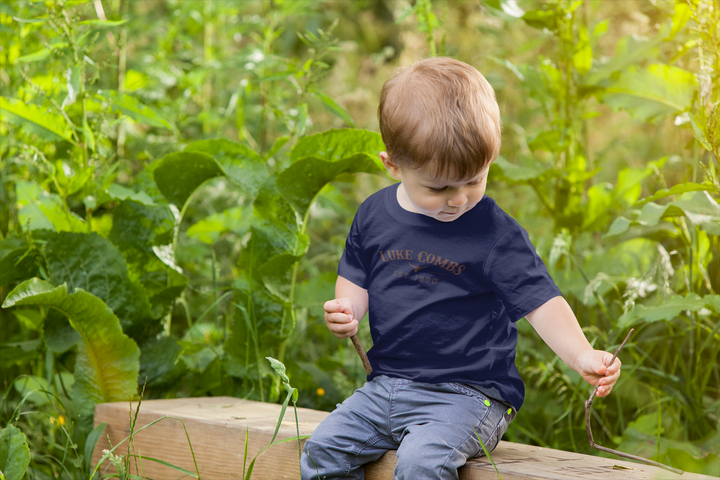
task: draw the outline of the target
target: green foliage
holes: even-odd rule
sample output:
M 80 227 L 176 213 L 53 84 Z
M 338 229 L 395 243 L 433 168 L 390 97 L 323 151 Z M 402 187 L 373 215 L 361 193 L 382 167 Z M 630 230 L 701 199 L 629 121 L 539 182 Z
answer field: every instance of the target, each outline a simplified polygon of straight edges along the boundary
M 29 132 L 36 134 L 42 138 L 48 140 L 56 140 L 61 139 L 70 140 L 69 130 L 65 121 L 61 116 L 43 111 L 39 108 L 33 105 L 27 105 L 19 100 L 0 97 L 0 110 L 7 121 L 24 128 Z
M 21 480 L 24 476 L 30 460 L 30 454 L 25 435 L 13 425 L 8 425 L 0 431 L 0 477 L 4 480 Z
M 678 114 L 684 112 L 690 107 L 697 84 L 694 74 L 679 68 L 662 64 L 649 65 L 647 70 L 638 71 L 636 67 L 627 68 L 619 77 L 604 89 L 603 100 L 610 107 L 616 109 L 625 109 L 635 118 L 644 121 L 670 114 Z
M 72 327 L 79 333 L 82 340 L 79 345 L 74 372 L 75 378 L 73 396 L 76 408 L 80 415 L 91 416 L 97 403 L 126 400 L 136 393 L 139 350 L 134 342 L 122 333 L 119 320 L 100 299 L 81 289 L 75 287 L 75 293 L 68 294 L 66 284 L 54 288 L 50 283 L 37 279 L 31 279 L 22 283 L 10 292 L 3 303 L 3 307 L 38 305 L 52 307 L 66 315 Z
M 501 0 L 480 3 L 419 0 L 402 12 L 396 2 L 200 1 L 165 0 L 160 8 L 120 0 L 47 2 L 9 1 L 0 5 L 0 294 L 1 299 L 0 382 L 10 386 L 0 404 L 0 421 L 22 431 L 29 447 L 28 478 L 91 478 L 90 454 L 102 429 L 90 430 L 94 402 L 130 398 L 142 383 L 149 398 L 229 395 L 296 405 L 330 410 L 364 381 L 365 375 L 352 347 L 327 333 L 321 305 L 334 295 L 335 271 L 357 202 L 388 183 L 377 155 L 383 148 L 374 113 L 380 86 L 395 66 L 429 55 L 449 55 L 477 66 L 494 87 L 504 121 L 503 152 L 492 167 L 488 193 L 525 226 L 592 343 L 610 351 L 632 324 L 637 332 L 623 354 L 623 375 L 609 400 L 596 405 L 603 443 L 697 472 L 717 471 L 720 284 L 720 188 L 717 177 L 720 146 L 719 12 L 716 0 L 616 3 L 557 0 L 529 3 Z M 521 321 L 517 364 L 529 389 L 526 404 L 506 435 L 508 439 L 587 453 L 582 408 L 586 388 Z M 366 321 L 359 334 L 367 348 L 372 343 Z M 130 457 L 110 455 L 126 472 Z

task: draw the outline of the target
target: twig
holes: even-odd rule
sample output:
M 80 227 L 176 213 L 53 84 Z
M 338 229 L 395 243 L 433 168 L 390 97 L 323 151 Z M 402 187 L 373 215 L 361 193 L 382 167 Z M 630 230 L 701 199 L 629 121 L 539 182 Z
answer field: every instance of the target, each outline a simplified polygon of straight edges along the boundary
M 366 372 L 369 376 L 372 372 L 372 368 L 368 359 L 365 351 L 356 335 L 352 335 L 350 338 L 357 352 L 360 357 L 361 361 Z
M 682 476 L 683 471 L 657 462 L 634 455 L 625 453 L 598 445 L 594 441 L 591 429 L 590 415 L 591 407 L 599 386 L 599 381 L 585 404 L 585 415 L 586 427 L 589 443 L 592 448 L 626 458 L 650 465 L 659 467 Z M 623 342 L 616 350 L 611 360 L 607 366 L 610 367 L 614 362 L 616 358 L 634 331 L 632 328 Z

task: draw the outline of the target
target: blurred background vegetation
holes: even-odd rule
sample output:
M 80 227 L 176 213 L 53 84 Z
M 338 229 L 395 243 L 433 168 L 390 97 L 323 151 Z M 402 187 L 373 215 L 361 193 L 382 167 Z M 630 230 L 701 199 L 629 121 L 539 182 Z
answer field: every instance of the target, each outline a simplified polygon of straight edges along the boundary
M 27 478 L 90 478 L 86 448 L 96 402 L 122 400 L 144 388 L 144 399 L 224 395 L 282 402 L 282 386 L 263 357 L 272 356 L 284 362 L 302 406 L 330 411 L 364 382 L 365 373 L 350 342 L 333 337 L 324 325 L 322 303 L 333 298 L 337 266 L 354 213 L 365 197 L 394 182 L 379 165 L 376 110 L 381 86 L 395 68 L 431 55 L 448 55 L 477 67 L 495 88 L 504 126 L 501 156 L 491 170 L 487 193 L 524 226 L 594 346 L 612 352 L 633 326 L 637 331 L 622 353 L 623 374 L 612 395 L 594 403 L 595 440 L 601 444 L 698 472 L 720 476 L 720 257 L 720 211 L 717 172 L 720 149 L 720 3 L 716 0 L 537 1 L 533 0 L 324 0 L 201 1 L 183 0 L 5 0 L 0 6 L 0 301 L 0 424 L 5 442 L 27 459 Z M 590 389 L 548 349 L 527 322 L 521 321 L 517 363 L 527 387 L 526 403 L 504 439 L 592 454 L 586 440 L 583 403 Z M 97 332 L 87 308 L 104 309 L 95 297 L 110 308 Z M 361 322 L 359 336 L 367 350 L 372 344 L 367 322 Z M 106 355 L 107 368 L 87 364 L 91 353 Z M 108 392 L 96 386 L 112 375 L 120 379 Z

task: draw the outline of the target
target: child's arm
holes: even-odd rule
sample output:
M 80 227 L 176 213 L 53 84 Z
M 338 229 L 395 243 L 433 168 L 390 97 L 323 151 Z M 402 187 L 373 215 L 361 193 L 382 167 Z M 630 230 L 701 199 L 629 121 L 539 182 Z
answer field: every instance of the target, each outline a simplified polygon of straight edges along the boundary
M 342 277 L 338 276 L 335 289 L 336 299 L 325 302 L 324 307 L 325 312 L 324 317 L 328 327 L 337 338 L 342 338 L 349 337 L 357 333 L 359 321 L 364 317 L 368 310 L 369 299 L 367 291 Z
M 561 296 L 556 296 L 526 316 L 528 320 L 548 346 L 569 366 L 579 373 L 587 382 L 594 386 L 600 384 L 597 393 L 598 398 L 608 395 L 616 382 L 620 374 L 621 361 L 618 357 L 610 368 L 605 366 L 611 360 L 613 355 L 608 352 L 593 349 L 585 337 L 574 314 L 565 299 Z

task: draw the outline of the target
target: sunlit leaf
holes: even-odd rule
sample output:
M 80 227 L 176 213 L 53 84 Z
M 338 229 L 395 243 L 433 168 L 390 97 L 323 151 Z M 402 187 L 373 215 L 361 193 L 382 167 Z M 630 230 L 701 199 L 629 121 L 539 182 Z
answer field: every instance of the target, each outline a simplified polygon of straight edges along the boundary
M 38 51 L 25 55 L 21 56 L 16 59 L 16 63 L 28 63 L 43 60 L 49 56 L 51 52 L 51 48 L 44 48 Z
M 143 104 L 138 100 L 130 95 L 121 93 L 111 90 L 99 90 L 97 97 L 101 100 L 109 102 L 111 110 L 118 112 L 140 123 L 152 126 L 165 128 L 173 130 L 174 126 L 169 122 L 161 117 L 155 110 Z
M 622 38 L 618 43 L 615 50 L 615 55 L 606 62 L 601 64 L 597 62 L 594 63 L 594 68 L 582 78 L 582 84 L 587 85 L 596 85 L 603 80 L 607 79 L 614 73 L 625 69 L 631 66 L 639 64 L 643 60 L 657 58 L 659 51 L 659 45 L 662 44 L 667 34 L 670 30 L 669 25 L 664 25 L 658 35 L 648 40 L 643 38 L 630 35 Z
M 493 164 L 494 167 L 498 167 L 501 171 L 500 173 L 504 179 L 514 183 L 522 182 L 526 182 L 530 180 L 537 179 L 547 175 L 556 176 L 559 172 L 554 169 L 546 169 L 543 165 L 539 164 L 531 166 L 520 165 L 512 163 L 500 155 Z
M 48 109 L 42 109 L 34 105 L 27 105 L 20 100 L 4 97 L 0 97 L 0 116 L 8 122 L 26 129 L 46 140 L 60 140 L 58 139 L 70 140 L 70 130 L 64 118 Z
M 692 16 L 692 11 L 689 5 L 685 3 L 680 2 L 676 2 L 674 6 L 674 13 L 672 19 L 672 29 L 669 35 L 664 41 L 669 41 L 673 39 L 682 29 L 685 26 Z
M 22 283 L 9 293 L 3 304 L 3 308 L 26 305 L 38 305 L 55 308 L 67 316 L 73 328 L 79 332 L 82 339 L 75 362 L 75 383 L 73 387 L 73 400 L 79 413 L 83 415 L 92 415 L 95 405 L 102 402 L 127 401 L 137 392 L 137 386 L 139 349 L 135 343 L 123 333 L 117 318 L 112 312 L 100 299 L 78 288 L 75 293 L 68 294 L 66 285 L 56 287 L 45 281 L 35 278 Z
M 551 10 L 530 10 L 525 12 L 522 18 L 527 24 L 535 28 L 541 29 L 546 28 L 550 30 L 554 29 L 557 22 L 556 13 Z
M 623 233 L 631 224 L 638 224 L 648 226 L 658 225 L 661 220 L 676 217 L 684 216 L 693 223 L 709 233 L 720 236 L 720 205 L 709 194 L 706 190 L 702 189 L 689 198 L 685 198 L 662 205 L 649 201 L 645 202 L 638 216 L 631 221 L 616 219 L 610 229 L 613 235 Z
M 118 184 L 112 184 L 107 190 L 109 197 L 114 200 L 132 200 L 145 205 L 150 206 L 155 205 L 152 199 L 149 195 L 142 191 L 138 192 L 122 186 Z
M 581 76 L 586 73 L 592 68 L 593 55 L 586 28 L 582 25 L 578 30 L 578 39 L 572 59 L 574 67 Z
M 364 130 L 343 129 L 333 130 L 302 138 L 291 151 L 292 164 L 277 175 L 277 189 L 295 208 L 303 217 L 319 191 L 329 182 L 342 173 L 355 173 L 359 172 L 378 173 L 385 171 L 378 157 L 379 153 L 385 149 L 380 134 Z
M 689 182 L 683 183 L 674 186 L 669 189 L 663 189 L 656 192 L 651 196 L 641 200 L 632 205 L 632 207 L 636 207 L 641 206 L 649 202 L 653 202 L 666 197 L 692 191 L 705 191 L 717 193 L 718 191 L 717 187 L 713 184 L 709 183 L 700 184 Z
M 685 110 L 690 106 L 694 92 L 697 86 L 695 75 L 677 67 L 660 64 L 650 65 L 647 70 L 639 70 L 635 67 L 629 68 L 623 72 L 618 80 L 614 81 L 604 90 L 603 101 L 615 110 L 624 109 L 635 118 L 641 120 L 647 120 L 670 114 L 676 114 Z
M 248 207 L 233 207 L 218 213 L 213 214 L 194 224 L 187 230 L 187 234 L 192 237 L 196 238 L 205 243 L 212 244 L 223 234 L 227 232 L 233 232 L 240 237 L 244 235 L 250 227 L 252 220 L 252 206 Z
M 550 130 L 548 131 L 540 132 L 534 139 L 528 142 L 528 147 L 533 151 L 542 150 L 550 152 L 561 152 L 565 147 L 564 143 L 561 140 L 561 133 L 557 130 Z
M 584 211 L 582 229 L 596 228 L 602 228 L 609 220 L 610 213 L 609 209 L 612 204 L 612 191 L 608 189 L 606 185 L 601 183 L 592 186 L 587 192 L 589 200 L 585 206 Z
M 31 230 L 46 229 L 58 231 L 86 231 L 87 227 L 84 221 L 73 212 L 67 209 L 59 195 L 47 192 L 34 182 L 20 180 L 16 181 L 16 193 L 19 210 L 18 215 L 21 224 Z
M 85 20 L 78 23 L 78 25 L 90 25 L 96 27 L 112 27 L 122 25 L 128 22 L 128 19 L 114 21 L 108 20 L 104 20 L 94 19 L 92 20 Z
M 711 308 L 720 301 L 720 296 L 716 295 L 709 295 L 702 297 L 693 293 L 691 293 L 686 296 L 675 295 L 664 300 L 661 305 L 651 306 L 646 306 L 642 304 L 637 304 L 630 310 L 619 318 L 617 328 L 623 329 L 641 322 L 646 322 L 669 321 L 675 318 L 685 311 L 697 312 L 704 308 Z

